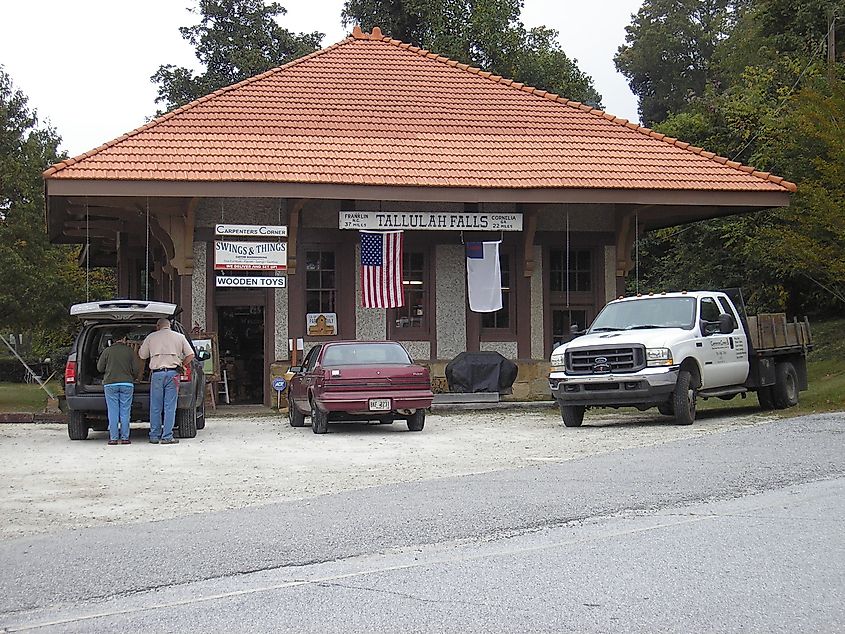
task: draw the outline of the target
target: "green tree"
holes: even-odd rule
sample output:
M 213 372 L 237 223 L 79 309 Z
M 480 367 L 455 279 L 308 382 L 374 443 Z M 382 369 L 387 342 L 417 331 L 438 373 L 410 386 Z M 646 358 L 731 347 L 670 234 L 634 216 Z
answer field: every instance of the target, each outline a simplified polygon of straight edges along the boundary
M 735 23 L 739 11 L 748 0 L 646 0 L 626 30 L 626 44 L 620 46 L 614 59 L 617 69 L 628 79 L 631 90 L 639 97 L 639 109 L 642 122 L 649 127 L 661 122 L 671 113 L 681 113 L 694 97 L 702 95 L 707 84 L 715 79 L 711 64 L 717 45 L 728 37 Z
M 68 309 L 70 305 L 86 299 L 86 278 L 77 261 L 78 248 L 49 244 L 47 237 L 44 216 L 43 169 L 65 157 L 57 151 L 60 138 L 52 128 L 39 126 L 36 112 L 30 109 L 25 95 L 13 86 L 11 78 L 0 65 L 0 332 L 31 333 L 38 340 L 53 340 L 67 338 L 72 324 Z M 108 274 L 98 273 L 89 288 L 93 297 L 110 297 L 113 291 Z
M 165 110 L 170 110 L 211 93 L 218 89 L 238 82 L 314 51 L 319 47 L 323 34 L 318 32 L 294 34 L 278 25 L 277 18 L 287 12 L 278 2 L 267 3 L 263 0 L 197 0 L 197 6 L 191 10 L 200 16 L 200 24 L 180 28 L 181 36 L 195 47 L 197 57 L 205 70 L 197 75 L 187 68 L 163 64 L 150 79 L 159 86 L 156 102 L 164 104 Z
M 520 20 L 524 0 L 347 0 L 342 11 L 344 25 L 358 24 L 367 32 L 377 25 L 390 36 L 487 71 L 573 99 L 601 107 L 601 96 L 594 88 L 592 79 L 579 70 L 577 61 L 568 57 L 559 44 L 557 31 L 542 26 L 528 30 Z

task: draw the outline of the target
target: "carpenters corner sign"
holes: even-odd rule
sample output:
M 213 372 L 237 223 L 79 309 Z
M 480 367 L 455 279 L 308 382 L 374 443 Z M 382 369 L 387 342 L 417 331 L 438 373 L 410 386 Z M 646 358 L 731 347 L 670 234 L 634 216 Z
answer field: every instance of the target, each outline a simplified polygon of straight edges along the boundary
M 229 237 L 287 237 L 287 226 L 275 225 L 277 226 L 257 225 L 216 224 L 215 229 L 215 233 L 220 236 Z
M 215 248 L 214 269 L 219 270 L 286 270 L 287 258 L 287 242 L 248 242 L 215 240 Z
M 471 213 L 449 212 L 393 212 L 359 211 L 340 211 L 339 228 L 355 230 L 435 230 L 456 231 L 460 230 L 479 231 L 521 231 L 523 227 L 523 213 Z

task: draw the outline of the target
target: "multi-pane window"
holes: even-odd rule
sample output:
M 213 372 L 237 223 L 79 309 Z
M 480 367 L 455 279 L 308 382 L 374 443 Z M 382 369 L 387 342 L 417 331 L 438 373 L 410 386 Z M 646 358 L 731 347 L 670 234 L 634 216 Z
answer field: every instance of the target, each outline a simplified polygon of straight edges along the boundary
M 429 290 L 426 283 L 426 260 L 424 252 L 407 251 L 403 252 L 403 265 L 402 270 L 403 278 L 404 306 L 395 309 L 395 327 L 399 329 L 416 328 L 425 328 L 427 316 L 427 303 Z
M 592 252 L 587 249 L 570 249 L 568 261 L 566 249 L 554 248 L 550 252 L 550 287 L 552 292 L 568 292 L 575 293 L 592 291 Z M 568 274 L 568 288 L 567 285 L 567 272 Z
M 499 257 L 500 261 L 502 289 L 502 309 L 489 313 L 483 313 L 481 319 L 481 325 L 482 329 L 507 329 L 511 328 L 511 312 L 512 292 L 511 281 L 512 275 L 510 254 L 506 253 L 500 253 Z
M 308 250 L 306 254 L 306 313 L 335 313 L 337 292 L 336 281 L 335 252 L 326 250 Z

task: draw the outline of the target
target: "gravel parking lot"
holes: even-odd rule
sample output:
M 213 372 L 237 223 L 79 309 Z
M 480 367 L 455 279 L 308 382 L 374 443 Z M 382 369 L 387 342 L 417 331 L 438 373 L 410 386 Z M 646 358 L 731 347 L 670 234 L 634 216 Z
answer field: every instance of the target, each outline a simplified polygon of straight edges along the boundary
M 131 446 L 107 446 L 105 432 L 92 432 L 87 441 L 69 441 L 64 424 L 0 424 L 1 539 L 107 524 L 166 519 L 194 513 L 299 499 L 306 505 L 312 496 L 394 482 L 402 482 L 523 467 L 578 458 L 637 446 L 652 445 L 774 421 L 751 406 L 703 413 L 692 427 L 679 427 L 654 412 L 589 414 L 582 429 L 564 429 L 557 408 L 538 406 L 533 409 L 505 409 L 429 414 L 423 433 L 408 432 L 404 422 L 392 425 L 332 424 L 329 435 L 315 436 L 308 427 L 292 429 L 284 416 L 210 417 L 206 428 L 197 437 L 169 447 L 148 444 L 144 425 L 133 426 Z

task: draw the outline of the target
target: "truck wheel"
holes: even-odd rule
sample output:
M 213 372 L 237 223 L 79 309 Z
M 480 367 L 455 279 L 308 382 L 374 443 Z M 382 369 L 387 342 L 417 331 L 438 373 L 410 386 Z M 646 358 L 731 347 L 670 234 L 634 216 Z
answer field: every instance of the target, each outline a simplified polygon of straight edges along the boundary
M 792 363 L 788 362 L 782 362 L 777 364 L 775 369 L 776 379 L 772 394 L 774 406 L 778 409 L 783 409 L 797 405 L 799 399 L 798 394 L 798 379 L 796 371 Z
M 197 434 L 197 422 L 196 409 L 192 407 L 185 409 L 176 409 L 175 428 L 180 438 L 194 438 Z
M 767 386 L 757 389 L 757 395 L 761 409 L 766 411 L 775 409 L 773 390 L 773 386 Z
M 692 374 L 686 370 L 680 370 L 673 397 L 673 408 L 675 416 L 675 423 L 678 425 L 689 425 L 694 422 L 696 413 L 697 389 L 693 383 Z
M 68 435 L 70 440 L 86 440 L 89 432 L 89 428 L 85 418 L 85 414 L 79 411 L 71 410 L 68 416 Z
M 657 406 L 659 413 L 665 416 L 674 416 L 674 410 L 672 401 L 668 401 Z
M 196 425 L 197 430 L 201 430 L 204 429 L 206 422 L 206 409 L 204 400 L 201 405 L 197 410 Z
M 417 409 L 415 413 L 407 419 L 407 424 L 409 431 L 419 432 L 423 430 L 425 422 L 425 409 L 421 408 Z
M 559 408 L 565 427 L 580 427 L 582 424 L 585 411 L 585 406 L 575 406 L 565 405 L 559 401 Z
M 304 427 L 305 416 L 302 412 L 301 413 L 289 398 L 288 417 L 290 426 L 295 427 Z
M 328 413 L 322 411 L 312 402 L 311 421 L 312 431 L 316 434 L 325 434 L 328 430 Z

